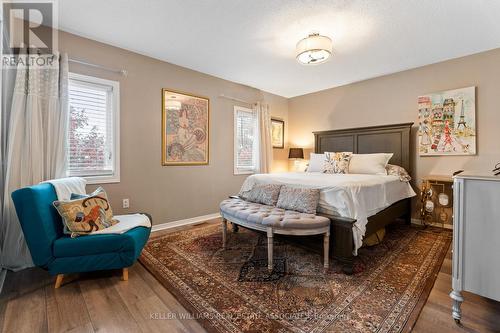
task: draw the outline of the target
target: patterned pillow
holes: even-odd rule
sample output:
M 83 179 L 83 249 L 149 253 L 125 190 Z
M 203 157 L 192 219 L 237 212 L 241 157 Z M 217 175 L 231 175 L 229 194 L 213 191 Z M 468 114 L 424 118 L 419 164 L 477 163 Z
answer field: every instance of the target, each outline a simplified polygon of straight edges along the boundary
M 320 195 L 320 189 L 296 188 L 288 186 L 282 186 L 279 196 L 278 201 L 276 207 L 311 214 L 316 214 L 316 209 L 319 201 Z
M 395 165 L 388 164 L 386 167 L 387 174 L 390 175 L 398 176 L 401 182 L 409 182 L 411 179 L 411 177 L 406 170 L 402 167 Z
M 87 197 L 66 201 L 54 201 L 53 205 L 62 217 L 64 226 L 64 232 L 69 234 L 73 237 L 80 235 L 86 235 L 92 232 L 107 228 L 119 222 L 113 219 L 113 213 L 108 201 L 106 193 L 103 188 L 100 187 Z
M 249 191 L 242 194 L 241 196 L 244 200 L 271 206 L 276 206 L 282 185 L 272 184 L 257 184 Z
M 331 152 L 326 152 L 325 155 L 324 170 L 322 172 L 332 174 L 347 174 L 349 169 L 349 163 L 353 152 L 339 152 L 335 153 Z

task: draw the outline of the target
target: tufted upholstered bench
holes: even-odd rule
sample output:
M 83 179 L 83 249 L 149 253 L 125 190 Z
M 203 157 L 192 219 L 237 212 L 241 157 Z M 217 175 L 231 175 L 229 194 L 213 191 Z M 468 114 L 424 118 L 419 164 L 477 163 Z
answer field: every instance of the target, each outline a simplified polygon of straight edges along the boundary
M 264 231 L 267 233 L 268 247 L 268 268 L 271 272 L 273 268 L 273 234 L 296 235 L 300 236 L 311 235 L 324 234 L 324 267 L 328 269 L 329 263 L 329 246 L 330 220 L 326 217 L 303 213 L 298 212 L 246 201 L 240 198 L 232 197 L 221 202 L 220 207 L 221 216 L 223 217 L 222 224 L 223 248 L 226 249 L 227 231 L 227 221 L 254 230 Z

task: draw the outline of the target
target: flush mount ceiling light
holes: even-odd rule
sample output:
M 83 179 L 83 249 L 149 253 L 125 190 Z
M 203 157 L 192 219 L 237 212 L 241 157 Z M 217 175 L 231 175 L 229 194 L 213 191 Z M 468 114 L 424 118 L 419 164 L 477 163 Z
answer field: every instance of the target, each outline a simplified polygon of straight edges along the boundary
M 296 58 L 299 63 L 307 65 L 314 64 L 319 64 L 324 62 L 329 59 L 332 53 L 332 41 L 329 37 L 323 36 L 316 32 L 313 32 L 307 37 L 299 41 L 296 46 Z

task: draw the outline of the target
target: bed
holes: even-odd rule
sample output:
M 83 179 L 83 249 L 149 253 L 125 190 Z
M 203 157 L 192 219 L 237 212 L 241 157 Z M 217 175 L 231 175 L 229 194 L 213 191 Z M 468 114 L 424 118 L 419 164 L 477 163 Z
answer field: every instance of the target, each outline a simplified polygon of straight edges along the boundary
M 410 198 L 416 194 L 408 183 L 401 182 L 397 176 L 363 175 L 337 175 L 317 173 L 285 173 L 281 174 L 262 174 L 249 176 L 242 187 L 242 191 L 258 183 L 274 183 L 305 187 L 320 188 L 321 192 L 318 214 L 330 218 L 331 222 L 331 255 L 343 264 L 343 271 L 350 275 L 353 271 L 353 262 L 358 249 L 361 245 L 363 237 L 368 237 L 395 220 L 402 217 L 409 224 L 411 217 L 411 209 Z M 410 155 L 410 134 L 413 123 L 400 124 L 315 132 L 315 153 L 350 151 L 357 153 L 393 153 L 390 164 L 402 166 L 411 174 Z

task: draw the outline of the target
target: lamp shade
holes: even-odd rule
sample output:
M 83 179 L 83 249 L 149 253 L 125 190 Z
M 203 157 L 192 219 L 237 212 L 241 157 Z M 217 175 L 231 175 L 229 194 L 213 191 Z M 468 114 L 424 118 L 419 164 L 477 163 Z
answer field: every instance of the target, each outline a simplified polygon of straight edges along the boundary
M 293 158 L 303 159 L 304 157 L 304 155 L 303 148 L 290 148 L 289 153 L 289 157 L 290 159 Z

